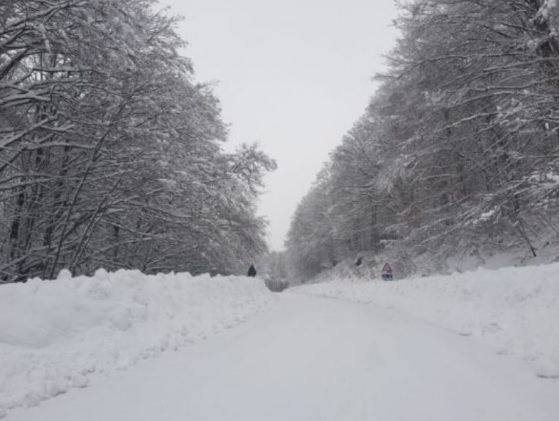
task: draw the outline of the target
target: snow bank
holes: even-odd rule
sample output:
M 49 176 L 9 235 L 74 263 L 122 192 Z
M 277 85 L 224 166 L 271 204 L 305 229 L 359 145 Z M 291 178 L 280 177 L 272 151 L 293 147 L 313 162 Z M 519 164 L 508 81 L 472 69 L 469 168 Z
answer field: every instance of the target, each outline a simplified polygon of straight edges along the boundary
M 263 282 L 247 277 L 217 277 L 201 276 L 193 277 L 188 274 L 163 274 L 148 276 L 136 271 L 119 271 L 112 274 L 100 269 L 93 277 L 73 277 L 64 270 L 56 281 L 49 282 L 33 279 L 24 284 L 13 284 L 0 287 L 0 417 L 13 407 L 30 406 L 75 387 L 85 387 L 93 375 L 106 374 L 133 366 L 143 359 L 152 358 L 167 350 L 174 350 L 186 344 L 195 342 L 240 323 L 262 311 L 273 299 Z
M 501 269 L 493 271 L 485 269 L 467 273 L 385 282 L 381 281 L 355 282 L 340 279 L 329 282 L 298 287 L 293 291 L 361 302 L 405 313 L 409 315 L 453 330 L 459 334 L 481 339 L 493 346 L 498 354 L 518 356 L 532 363 L 537 375 L 543 377 L 559 377 L 559 263 L 551 265 Z

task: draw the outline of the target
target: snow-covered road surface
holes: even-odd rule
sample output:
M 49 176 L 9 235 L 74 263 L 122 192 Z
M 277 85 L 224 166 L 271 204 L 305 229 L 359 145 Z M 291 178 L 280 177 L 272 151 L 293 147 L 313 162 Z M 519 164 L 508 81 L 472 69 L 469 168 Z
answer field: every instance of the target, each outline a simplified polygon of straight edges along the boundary
M 11 421 L 187 421 L 285 421 L 350 421 L 355 420 L 472 421 L 559 420 L 559 380 L 537 378 L 524 362 L 510 356 L 499 356 L 473 338 L 460 336 L 454 332 L 414 320 L 390 311 L 345 301 L 285 293 L 274 307 L 257 319 L 208 341 L 185 350 L 165 354 L 160 358 L 106 378 L 95 379 L 88 388 L 71 390 L 66 394 L 42 403 L 34 408 L 13 410 L 6 418 Z

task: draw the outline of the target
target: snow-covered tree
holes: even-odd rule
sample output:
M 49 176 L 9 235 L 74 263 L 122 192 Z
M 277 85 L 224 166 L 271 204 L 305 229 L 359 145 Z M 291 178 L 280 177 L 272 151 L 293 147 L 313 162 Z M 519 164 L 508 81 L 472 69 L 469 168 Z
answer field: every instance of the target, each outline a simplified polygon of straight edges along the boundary
M 402 34 L 397 46 L 387 58 L 389 66 L 386 74 L 377 76 L 380 86 L 365 113 L 331 156 L 329 177 L 309 193 L 309 197 L 327 197 L 329 222 L 335 239 L 335 249 L 349 257 L 362 250 L 379 253 L 386 244 L 416 256 L 426 253 L 435 261 L 443 262 L 449 256 L 462 252 L 484 256 L 500 248 L 523 248 L 534 257 L 545 243 L 558 242 L 559 155 L 557 99 L 559 83 L 558 9 L 555 1 L 528 0 L 512 2 L 504 0 L 410 0 L 401 3 L 402 13 L 397 22 Z M 303 218 L 310 224 L 320 220 L 322 213 L 303 200 L 293 219 L 292 232 L 297 237 L 297 226 Z M 307 261 L 320 258 L 318 249 Z M 295 257 L 301 255 L 291 242 Z M 311 244 L 314 238 L 306 238 L 305 243 Z M 324 237 L 316 230 L 316 239 Z
M 246 147 L 235 154 L 226 154 L 220 149 L 228 134 L 220 118 L 219 103 L 206 85 L 194 83 L 190 61 L 177 53 L 184 44 L 174 30 L 177 19 L 155 10 L 153 0 L 7 0 L 0 5 L 0 276 L 3 282 L 22 280 L 32 276 L 52 278 L 63 266 L 79 273 L 88 273 L 101 266 L 111 269 L 122 267 L 139 268 L 147 272 L 177 270 L 231 272 L 243 261 L 265 250 L 264 234 L 265 222 L 255 214 L 255 204 L 264 171 L 272 170 L 275 164 L 254 147 Z

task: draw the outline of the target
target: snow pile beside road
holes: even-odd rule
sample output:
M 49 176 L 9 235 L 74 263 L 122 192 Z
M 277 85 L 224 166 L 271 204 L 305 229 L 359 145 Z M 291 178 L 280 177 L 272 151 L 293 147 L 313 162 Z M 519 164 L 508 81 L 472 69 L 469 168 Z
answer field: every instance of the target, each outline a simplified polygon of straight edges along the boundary
M 559 377 L 559 264 L 516 268 L 505 268 L 493 271 L 484 269 L 466 273 L 386 282 L 381 281 L 355 282 L 340 280 L 298 287 L 294 291 L 322 296 L 347 299 L 393 310 L 454 330 L 461 335 L 479 338 L 493 346 L 498 354 L 519 356 L 533 364 L 537 375 L 543 377 Z
M 148 276 L 136 271 L 119 271 L 112 274 L 100 269 L 93 277 L 72 277 L 68 271 L 62 271 L 58 280 L 50 282 L 33 279 L 24 284 L 11 284 L 0 287 L 0 417 L 13 407 L 34 405 L 43 400 L 62 393 L 73 387 L 86 387 L 92 375 L 106 374 L 132 366 L 144 359 L 152 358 L 167 350 L 174 350 L 186 344 L 193 343 L 238 324 L 261 312 L 274 299 L 263 282 L 245 277 L 211 277 L 207 275 L 194 277 L 187 274 L 163 274 Z

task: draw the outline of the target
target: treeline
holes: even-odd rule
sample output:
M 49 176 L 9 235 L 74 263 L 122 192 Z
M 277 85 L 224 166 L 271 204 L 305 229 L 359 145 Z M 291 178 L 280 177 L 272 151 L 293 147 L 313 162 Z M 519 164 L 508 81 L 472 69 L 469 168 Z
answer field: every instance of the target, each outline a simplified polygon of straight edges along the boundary
M 254 146 L 243 146 L 235 153 L 224 153 L 221 146 L 228 133 L 220 117 L 219 103 L 208 86 L 194 82 L 191 62 L 178 53 L 185 44 L 175 32 L 176 18 L 154 9 L 154 0 L 1 0 L 0 5 L 0 283 L 21 281 L 31 277 L 54 278 L 61 268 L 68 268 L 75 274 L 89 273 L 96 269 L 138 268 L 147 273 L 173 270 L 178 271 L 225 273 L 236 271 L 265 250 L 265 221 L 255 215 L 255 204 L 264 173 L 276 165 Z
M 297 274 L 304 277 L 313 275 L 345 258 L 364 252 L 387 255 L 398 259 L 412 271 L 414 258 L 422 256 L 442 265 L 447 258 L 463 253 L 482 258 L 503 249 L 523 248 L 528 256 L 536 256 L 544 247 L 558 243 L 559 145 L 559 13 L 555 1 L 525 0 L 411 0 L 402 3 L 397 25 L 401 32 L 401 38 L 389 56 L 387 74 L 379 76 L 380 86 L 365 112 L 332 154 L 315 184 L 296 210 L 287 241 L 287 251 Z

